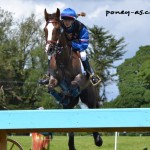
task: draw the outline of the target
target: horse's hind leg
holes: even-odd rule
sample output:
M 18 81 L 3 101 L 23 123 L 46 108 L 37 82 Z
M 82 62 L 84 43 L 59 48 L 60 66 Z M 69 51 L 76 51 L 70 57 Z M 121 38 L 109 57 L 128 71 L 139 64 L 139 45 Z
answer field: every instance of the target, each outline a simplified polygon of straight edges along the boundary
M 92 109 L 93 108 L 98 108 L 98 95 L 96 89 L 93 88 L 95 87 L 89 87 L 85 90 L 81 92 L 83 93 L 80 94 L 81 101 L 87 105 L 88 107 L 88 108 Z M 96 146 L 102 146 L 103 142 L 101 137 L 99 133 L 97 132 L 93 132 L 93 136 L 94 140 Z
M 102 147 L 103 141 L 99 133 L 100 132 L 93 132 L 93 134 L 95 145 L 100 147 L 101 145 Z
M 63 105 L 63 108 L 66 109 L 73 109 L 76 104 L 77 106 L 79 99 L 79 97 L 73 98 L 75 97 L 70 97 L 70 103 L 69 101 L 68 105 Z M 73 132 L 69 132 L 69 138 L 68 142 L 69 150 L 77 150 L 75 149 L 74 140 L 74 133 Z
M 69 150 L 76 150 L 74 144 L 74 132 L 69 132 L 69 141 L 68 142 Z

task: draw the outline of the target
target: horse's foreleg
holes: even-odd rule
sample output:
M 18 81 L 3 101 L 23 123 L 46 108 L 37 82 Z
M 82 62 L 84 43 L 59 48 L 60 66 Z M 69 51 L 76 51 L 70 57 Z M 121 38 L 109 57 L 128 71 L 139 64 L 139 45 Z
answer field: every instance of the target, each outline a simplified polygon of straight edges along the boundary
M 89 84 L 90 83 L 84 75 L 80 74 L 78 74 L 71 83 L 72 86 L 78 86 L 79 87 L 81 91 L 86 88 Z
M 73 132 L 69 132 L 69 141 L 68 142 L 69 150 L 76 150 L 74 144 L 74 133 Z
M 48 93 L 54 97 L 58 102 L 64 105 L 67 105 L 70 101 L 68 97 L 62 93 L 59 92 L 54 89 L 57 85 L 58 84 L 58 80 L 53 77 L 51 77 L 49 82 L 48 89 Z
M 63 99 L 64 95 L 62 94 L 57 92 L 54 88 L 57 84 L 58 83 L 57 79 L 56 79 L 52 76 L 50 76 L 50 78 L 48 88 L 48 93 L 51 95 L 59 102 Z
M 101 145 L 102 147 L 103 142 L 101 137 L 99 133 L 97 132 L 93 132 L 93 134 L 95 145 L 100 147 Z
M 83 84 L 82 82 L 83 80 L 83 76 L 80 74 L 78 74 L 71 83 L 71 85 L 70 92 L 73 97 L 77 97 L 81 92 L 83 88 L 82 89 L 83 85 L 82 87 Z

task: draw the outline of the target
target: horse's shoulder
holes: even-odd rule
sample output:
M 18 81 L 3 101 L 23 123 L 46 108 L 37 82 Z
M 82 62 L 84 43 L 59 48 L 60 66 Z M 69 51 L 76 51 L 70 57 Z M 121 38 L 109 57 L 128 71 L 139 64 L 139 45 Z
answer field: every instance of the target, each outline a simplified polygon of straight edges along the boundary
M 72 54 L 73 58 L 80 59 L 80 53 L 77 51 L 73 51 Z
M 50 63 L 51 68 L 56 69 L 57 68 L 55 56 L 51 56 Z

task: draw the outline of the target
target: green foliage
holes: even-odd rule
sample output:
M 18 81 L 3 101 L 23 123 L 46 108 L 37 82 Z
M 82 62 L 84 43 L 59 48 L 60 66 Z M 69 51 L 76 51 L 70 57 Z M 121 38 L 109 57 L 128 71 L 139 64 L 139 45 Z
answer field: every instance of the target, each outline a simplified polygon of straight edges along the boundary
M 96 26 L 92 27 L 94 28 L 89 28 L 90 34 L 90 44 L 91 48 L 89 48 L 89 56 L 91 60 L 91 62 L 94 68 L 96 74 L 98 74 L 102 80 L 101 85 L 103 88 L 104 89 L 102 93 L 103 97 L 100 97 L 104 100 L 106 97 L 105 88 L 108 82 L 109 81 L 113 79 L 114 74 L 111 74 L 110 71 L 111 68 L 115 68 L 114 64 L 114 61 L 120 60 L 125 52 L 123 48 L 127 45 L 124 44 L 124 38 L 121 38 L 117 40 L 116 38 L 103 28 Z
M 118 67 L 119 80 L 118 87 L 119 85 L 120 94 L 113 103 L 117 106 L 115 107 L 149 107 L 150 105 L 150 96 L 149 98 L 150 92 L 150 50 L 150 46 L 142 46 L 144 47 L 140 47 L 139 51 L 137 51 L 136 56 L 133 57 L 133 58 L 125 60 L 125 62 Z
M 43 49 L 45 43 L 44 39 L 43 30 L 40 28 L 41 24 L 41 20 L 36 20 L 35 14 L 31 14 L 31 16 L 25 19 L 15 22 L 11 13 L 7 12 L 0 8 L 0 43 L 1 41 L 0 50 L 0 87 L 4 86 L 3 87 L 3 91 L 4 92 L 0 91 L 0 109 L 6 107 L 9 109 L 34 109 L 42 105 L 41 101 L 46 99 L 49 100 L 50 96 L 44 92 L 41 92 L 44 90 L 37 86 L 37 81 L 46 68 L 47 66 L 47 57 L 44 52 Z M 51 103 L 51 105 L 47 102 L 45 107 L 54 107 Z M 44 94 L 44 98 L 40 98 L 43 96 Z
M 75 145 L 76 149 L 81 150 L 96 150 L 100 149 L 101 150 L 110 150 L 114 149 L 114 145 L 115 137 L 113 136 L 102 136 L 103 140 L 103 144 L 100 148 L 94 145 L 93 137 L 89 135 L 86 136 L 75 136 Z M 138 136 L 118 136 L 117 145 L 117 149 L 122 150 L 143 150 L 150 147 L 150 140 L 149 136 L 139 136 L 139 133 Z M 68 149 L 68 136 L 55 136 L 55 132 L 54 135 L 54 136 L 50 144 L 50 149 L 55 150 L 64 150 Z M 32 138 L 28 136 L 12 136 L 8 138 L 10 138 L 15 140 L 20 143 L 24 150 L 29 150 L 31 147 L 32 142 Z

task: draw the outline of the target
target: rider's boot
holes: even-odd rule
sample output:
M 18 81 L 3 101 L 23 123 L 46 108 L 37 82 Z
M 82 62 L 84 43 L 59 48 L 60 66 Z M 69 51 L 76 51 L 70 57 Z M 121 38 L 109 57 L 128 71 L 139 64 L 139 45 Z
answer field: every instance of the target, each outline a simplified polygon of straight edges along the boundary
M 94 86 L 98 84 L 98 82 L 99 84 L 101 80 L 99 76 L 98 75 L 94 75 L 91 70 L 91 69 L 88 59 L 84 60 L 86 61 L 82 61 L 83 66 L 85 71 L 86 71 L 86 75 L 89 80 L 90 78 L 90 81 Z
M 39 84 L 44 85 L 49 84 L 50 77 L 49 74 L 45 74 L 43 78 L 39 80 L 38 81 Z

